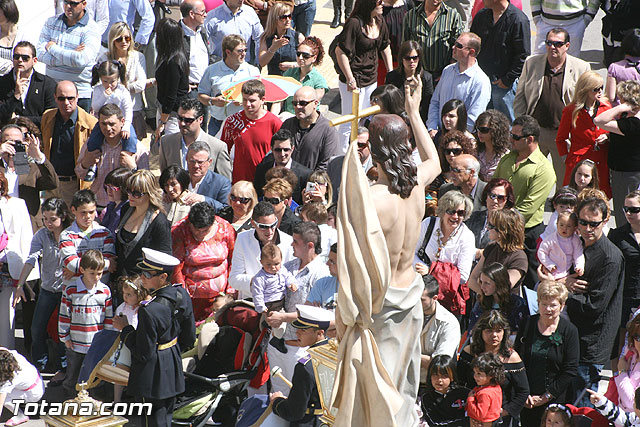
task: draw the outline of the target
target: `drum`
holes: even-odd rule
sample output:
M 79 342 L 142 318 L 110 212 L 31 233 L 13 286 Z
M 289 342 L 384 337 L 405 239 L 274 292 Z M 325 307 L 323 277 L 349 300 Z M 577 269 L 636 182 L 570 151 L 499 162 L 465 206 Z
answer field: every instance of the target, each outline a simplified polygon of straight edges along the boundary
M 89 389 L 96 386 L 102 380 L 115 384 L 126 386 L 128 384 L 128 380 L 131 362 L 131 353 L 128 347 L 120 339 L 120 332 L 113 330 L 104 330 L 99 332 L 95 335 L 90 348 L 83 362 L 78 379 L 78 383 L 86 383 L 85 389 Z

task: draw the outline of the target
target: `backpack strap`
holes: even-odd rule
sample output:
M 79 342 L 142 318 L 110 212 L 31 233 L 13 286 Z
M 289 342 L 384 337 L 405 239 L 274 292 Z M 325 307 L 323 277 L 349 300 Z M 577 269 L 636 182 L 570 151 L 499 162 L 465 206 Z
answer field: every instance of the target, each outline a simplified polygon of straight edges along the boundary
M 430 259 L 426 256 L 425 251 L 434 229 L 435 225 L 436 217 L 430 217 L 430 221 L 426 232 L 425 237 L 420 248 L 417 253 L 419 259 L 426 263 L 431 264 Z

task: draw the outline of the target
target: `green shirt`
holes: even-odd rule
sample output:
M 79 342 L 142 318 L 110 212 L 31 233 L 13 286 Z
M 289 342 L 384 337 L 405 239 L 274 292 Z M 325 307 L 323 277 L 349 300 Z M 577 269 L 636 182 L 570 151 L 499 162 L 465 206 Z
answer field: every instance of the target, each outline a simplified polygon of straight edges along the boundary
M 312 87 L 315 89 L 324 89 L 326 93 L 329 88 L 325 79 L 317 69 L 316 67 L 312 67 L 309 73 L 301 81 L 302 85 Z M 299 66 L 294 68 L 288 69 L 284 72 L 284 76 L 291 77 L 299 81 L 300 81 L 300 70 Z M 291 96 L 284 101 L 284 111 L 294 114 L 295 112 L 292 103 L 293 97 Z
M 438 78 L 442 72 L 443 68 L 451 63 L 452 48 L 456 40 L 463 30 L 463 23 L 458 11 L 444 4 L 440 5 L 432 26 L 428 24 L 423 2 L 418 4 L 412 10 L 408 11 L 403 20 L 403 33 L 402 40 L 416 40 L 422 47 L 422 60 L 423 68 Z
M 492 178 L 503 178 L 512 183 L 515 197 L 515 208 L 525 217 L 525 228 L 530 228 L 543 222 L 544 205 L 556 180 L 556 176 L 552 165 L 542 153 L 538 147 L 533 153 L 516 167 L 517 152 L 512 150 L 501 159 Z

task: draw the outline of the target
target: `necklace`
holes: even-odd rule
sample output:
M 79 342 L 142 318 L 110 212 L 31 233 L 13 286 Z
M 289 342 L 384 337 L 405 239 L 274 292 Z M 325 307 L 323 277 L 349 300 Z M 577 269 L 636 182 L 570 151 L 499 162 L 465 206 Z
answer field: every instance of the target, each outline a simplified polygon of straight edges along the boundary
M 455 236 L 460 228 L 460 226 L 458 226 L 445 241 L 443 238 L 445 237 L 441 231 L 441 227 L 439 227 L 436 231 L 438 249 L 435 255 L 436 260 L 439 260 L 442 250 L 446 244 L 451 238 Z

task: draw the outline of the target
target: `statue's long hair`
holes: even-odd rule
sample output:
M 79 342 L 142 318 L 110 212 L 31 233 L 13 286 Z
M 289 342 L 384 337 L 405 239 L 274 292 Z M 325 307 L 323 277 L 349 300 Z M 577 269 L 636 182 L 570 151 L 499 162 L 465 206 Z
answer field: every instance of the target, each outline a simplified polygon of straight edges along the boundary
M 399 116 L 391 114 L 380 114 L 373 117 L 369 125 L 371 153 L 374 161 L 379 164 L 390 181 L 390 193 L 399 195 L 403 199 L 409 197 L 413 189 L 417 184 L 417 169 L 411 157 L 412 150 L 409 141 L 409 128 Z

